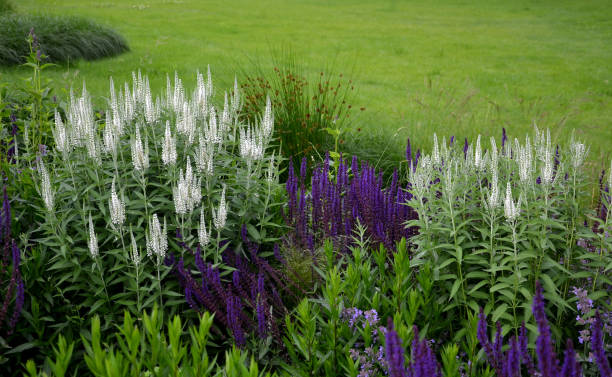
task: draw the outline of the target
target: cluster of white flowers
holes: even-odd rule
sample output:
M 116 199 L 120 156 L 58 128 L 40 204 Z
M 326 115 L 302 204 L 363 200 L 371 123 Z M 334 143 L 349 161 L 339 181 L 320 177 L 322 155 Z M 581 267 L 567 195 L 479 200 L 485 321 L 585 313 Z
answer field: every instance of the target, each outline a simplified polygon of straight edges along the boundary
M 74 94 L 71 89 L 70 96 L 70 107 L 68 113 L 68 119 L 71 126 L 69 139 L 70 143 L 73 147 L 85 147 L 90 158 L 98 164 L 100 161 L 99 145 L 96 127 L 94 119 L 94 114 L 91 99 L 84 83 L 82 94 L 79 98 L 75 98 Z
M 52 190 L 51 185 L 49 174 L 42 160 L 41 160 L 39 164 L 39 170 L 41 177 L 41 195 L 45 204 L 46 209 L 50 212 L 53 211 L 54 203 L 54 195 Z
M 222 192 L 217 212 L 213 211 L 213 222 L 217 230 L 221 230 L 225 225 L 227 218 L 227 206 L 225 196 L 226 191 L 226 187 L 224 185 Z
M 195 158 L 197 170 L 207 176 L 212 176 L 214 171 L 213 159 L 214 153 L 214 143 L 208 142 L 205 138 L 202 133 L 200 133 L 198 142 L 198 146 L 196 150 L 196 154 Z
M 58 113 L 56 109 L 54 116 L 55 120 L 55 126 L 52 131 L 55 142 L 56 148 L 57 150 L 65 155 L 69 152 L 71 147 L 66 128 L 59 113 Z
M 503 205 L 504 215 L 508 222 L 515 222 L 520 214 L 521 207 L 533 187 L 539 182 L 546 191 L 563 183 L 557 172 L 567 167 L 577 170 L 583 165 L 589 150 L 583 143 L 572 140 L 569 146 L 569 155 L 564 159 L 553 150 L 550 130 L 541 131 L 535 125 L 534 130 L 535 136 L 533 146 L 528 135 L 523 145 L 518 139 L 504 144 L 503 150 L 498 149 L 495 138 L 490 139 L 490 148 L 483 151 L 480 134 L 473 144 L 467 144 L 460 155 L 457 148 L 447 147 L 444 137 L 440 145 L 438 136 L 434 133 L 431 155 L 422 155 L 417 167 L 410 166 L 409 171 L 413 194 L 417 200 L 426 199 L 431 185 L 440 181 L 442 190 L 447 197 L 452 196 L 460 180 L 469 180 L 472 173 L 477 172 L 481 183 L 488 183 L 483 188 L 483 207 L 493 215 Z M 518 201 L 513 200 L 512 195 L 513 175 L 521 190 Z M 501 179 L 508 179 L 505 197 L 499 186 Z M 612 188 L 612 171 L 608 177 L 609 184 Z M 463 174 L 457 174 L 460 169 Z
M 207 246 L 210 241 L 210 231 L 207 230 L 206 223 L 204 208 L 202 207 L 200 215 L 200 224 L 198 230 L 198 236 L 199 242 L 201 247 L 204 248 Z
M 167 229 L 166 220 L 164 217 L 164 224 L 162 228 L 158 218 L 157 214 L 153 214 L 152 218 L 149 222 L 149 228 L 146 234 L 147 242 L 147 256 L 151 257 L 156 255 L 157 259 L 157 265 L 161 265 L 165 257 L 166 253 L 168 249 L 167 234 Z
M 98 243 L 97 238 L 93 224 L 91 213 L 89 215 L 89 223 L 88 221 L 89 229 L 89 238 L 88 245 L 91 257 L 94 259 L 98 256 L 99 252 L 98 247 Z
M 571 155 L 571 161 L 573 169 L 577 169 L 582 166 L 588 152 L 588 148 L 582 143 L 572 140 L 570 145 Z
M 507 184 L 506 194 L 504 202 L 504 214 L 507 220 L 512 223 L 517 219 L 520 214 L 521 199 L 519 199 L 517 203 L 513 201 L 511 185 L 509 181 Z
M 125 218 L 125 205 L 123 201 L 119 198 L 115 189 L 115 179 L 113 179 L 111 189 L 111 195 L 109 201 L 109 206 L 111 219 L 111 223 L 116 226 L 120 226 L 124 224 Z
M 141 261 L 140 253 L 136 241 L 132 232 L 130 230 L 131 243 L 131 247 L 130 258 L 136 267 L 138 267 Z
M 201 178 L 196 178 L 193 173 L 190 158 L 188 155 L 186 169 L 184 175 L 182 169 L 180 170 L 178 184 L 173 190 L 173 197 L 176 214 L 182 214 L 191 213 L 197 204 L 199 204 L 201 200 Z
M 528 183 L 530 181 L 533 171 L 533 157 L 532 150 L 529 137 L 527 136 L 525 141 L 525 145 L 521 146 L 519 141 L 515 138 L 515 149 L 516 157 L 518 165 L 519 178 L 521 183 L 524 184 Z
M 132 162 L 135 170 L 140 171 L 145 170 L 149 168 L 149 151 L 148 142 L 145 138 L 144 147 L 141 138 L 140 131 L 140 127 L 137 125 L 135 138 L 131 142 L 131 146 Z
M 166 121 L 164 141 L 162 145 L 162 160 L 165 165 L 175 165 L 177 157 L 176 146 L 176 139 L 172 135 L 170 128 L 170 122 Z
M 71 91 L 66 122 L 56 111 L 53 132 L 57 151 L 70 163 L 69 156 L 81 149 L 98 166 L 111 156 L 115 172 L 107 199 L 111 227 L 120 231 L 122 237 L 127 222 L 126 203 L 121 188 L 125 173 L 118 163 L 132 164 L 134 171 L 143 178 L 162 165 L 168 170 L 176 215 L 190 215 L 202 202 L 202 180 L 206 180 L 207 189 L 215 189 L 208 186 L 215 172 L 216 156 L 237 153 L 249 164 L 262 160 L 274 130 L 274 115 L 269 97 L 260 122 L 248 126 L 240 124 L 238 115 L 243 104 L 236 78 L 232 91 L 224 93 L 223 110 L 219 111 L 213 104 L 214 90 L 209 66 L 207 75 L 197 74 L 197 85 L 191 96 L 185 94 L 183 83 L 176 73 L 172 83 L 168 76 L 165 93 L 153 99 L 148 77 L 138 72 L 132 74 L 132 83 L 117 87 L 110 77 L 110 94 L 101 133 L 96 122 L 90 96 L 84 84 L 80 97 Z M 201 206 L 198 240 L 203 248 L 211 242 L 211 228 L 221 231 L 226 225 L 229 208 L 226 199 L 226 186 L 221 182 L 223 188 L 216 208 Z M 168 249 L 166 218 L 161 225 L 157 215 L 147 212 L 145 239 L 148 256 L 156 258 L 158 265 L 162 262 Z M 41 160 L 39 167 L 41 196 L 49 213 L 54 210 L 54 196 L 48 171 Z M 273 155 L 263 166 L 257 165 L 257 173 L 262 174 L 269 186 L 278 180 L 278 160 Z M 92 257 L 98 257 L 98 245 L 92 218 L 90 214 L 88 227 L 89 235 L 88 245 Z M 126 253 L 137 267 L 142 261 L 130 226 L 131 248 Z M 140 182 L 146 203 L 149 178 Z M 186 164 L 176 177 L 174 167 L 177 163 Z M 107 173 L 105 169 L 95 170 L 95 175 Z M 129 141 L 130 153 L 124 153 Z M 212 222 L 206 220 L 212 213 Z

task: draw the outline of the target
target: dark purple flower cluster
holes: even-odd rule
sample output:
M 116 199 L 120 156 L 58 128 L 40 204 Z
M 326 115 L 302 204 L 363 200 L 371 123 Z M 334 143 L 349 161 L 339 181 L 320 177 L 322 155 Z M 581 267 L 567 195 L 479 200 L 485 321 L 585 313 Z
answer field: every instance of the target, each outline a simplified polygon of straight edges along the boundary
M 257 334 L 261 340 L 271 336 L 281 344 L 280 328 L 283 318 L 288 312 L 278 291 L 294 295 L 285 285 L 286 277 L 271 266 L 263 259 L 257 255 L 257 246 L 249 242 L 251 255 L 248 259 L 228 248 L 223 253 L 223 265 L 232 268 L 231 280 L 227 281 L 221 278 L 221 269 L 203 261 L 199 247 L 194 251 L 185 244 L 179 234 L 179 244 L 193 256 L 197 272 L 190 271 L 182 257 L 177 260 L 171 253 L 166 259 L 166 264 L 172 267 L 185 293 L 186 300 L 192 309 L 198 311 L 205 310 L 215 314 L 215 320 L 230 331 L 237 346 L 245 346 L 247 334 Z M 199 280 L 193 276 L 200 274 Z
M 17 119 L 15 114 L 12 111 L 9 118 L 11 125 L 11 135 L 12 137 L 10 141 L 2 141 L 2 146 L 6 145 L 8 149 L 7 149 L 6 153 L 7 163 L 15 163 L 16 158 L 16 154 L 18 154 L 16 141 L 17 129 L 18 131 L 17 124 Z
M 404 350 L 401 343 L 401 340 L 394 328 L 391 318 L 389 318 L 386 335 L 386 355 L 389 371 L 389 376 L 394 377 L 441 377 L 442 375 L 439 364 L 436 360 L 434 353 L 426 339 L 420 340 L 418 328 L 414 325 L 413 330 L 414 335 L 411 347 L 411 360 L 407 367 L 404 366 Z
M 326 239 L 333 239 L 337 244 L 337 248 L 344 249 L 349 243 L 358 222 L 366 227 L 368 237 L 374 241 L 382 244 L 390 251 L 401 238 L 410 238 L 417 230 L 405 227 L 406 221 L 416 218 L 417 214 L 412 208 L 404 205 L 412 196 L 399 185 L 397 170 L 393 175 L 390 187 L 384 188 L 382 172 L 378 172 L 366 162 L 359 164 L 357 158 L 353 157 L 351 165 L 340 159 L 335 178 L 331 178 L 329 154 L 323 163 L 313 171 L 311 179 L 311 193 L 306 191 L 304 179 L 306 172 L 306 159 L 302 160 L 299 178 L 295 173 L 293 166 L 289 164 L 288 177 L 286 188 L 288 196 L 288 207 L 285 213 L 286 222 L 293 230 L 288 237 L 288 241 L 292 246 L 312 251 Z
M 565 352 L 563 365 L 560 367 L 555 353 L 549 325 L 545 312 L 545 304 L 541 285 L 537 283 L 532 309 L 539 332 L 535 349 L 538 361 L 537 372 L 527 348 L 527 336 L 524 324 L 521 328 L 518 339 L 514 335 L 511 339 L 508 350 L 503 354 L 502 350 L 503 338 L 501 334 L 501 326 L 497 322 L 497 331 L 493 345 L 488 339 L 486 315 L 481 311 L 478 326 L 477 337 L 487 356 L 489 364 L 495 369 L 498 376 L 503 377 L 521 377 L 521 365 L 525 365 L 530 376 L 555 377 L 577 377 L 582 376 L 582 370 L 576 356 L 572 341 L 568 339 Z M 612 377 L 603 342 L 603 335 L 601 317 L 596 311 L 595 319 L 591 324 L 593 351 L 602 376 Z
M 2 210 L 0 214 L 0 245 L 2 245 L 2 258 L 0 261 L 0 278 L 2 282 L 2 288 L 4 291 L 4 298 L 0 312 L 0 328 L 4 327 L 5 320 L 8 321 L 7 335 L 11 335 L 19 318 L 23 307 L 25 296 L 25 290 L 23 281 L 20 270 L 21 255 L 16 243 L 11 234 L 11 214 L 10 203 L 7 192 L 6 187 L 3 187 L 3 199 Z M 9 307 L 14 297 L 14 303 L 12 316 L 8 317 Z

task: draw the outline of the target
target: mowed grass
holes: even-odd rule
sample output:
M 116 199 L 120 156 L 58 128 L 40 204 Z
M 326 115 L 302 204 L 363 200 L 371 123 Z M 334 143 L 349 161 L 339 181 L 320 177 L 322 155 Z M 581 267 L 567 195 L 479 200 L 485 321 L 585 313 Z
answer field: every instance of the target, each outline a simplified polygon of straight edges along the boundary
M 209 63 L 219 88 L 229 87 L 236 71 L 247 70 L 254 60 L 265 66 L 270 65 L 270 48 L 289 47 L 313 75 L 331 63 L 337 71 L 353 77 L 358 94 L 354 106 L 367 108 L 354 121 L 354 127 L 362 127 L 364 132 L 382 133 L 395 150 L 403 148 L 406 137 L 410 135 L 414 146 L 428 145 L 433 132 L 447 136 L 501 135 L 501 127 L 506 127 L 511 136 L 522 136 L 531 129 L 534 122 L 540 127 L 550 127 L 554 138 L 568 140 L 572 130 L 591 146 L 590 167 L 594 172 L 607 165 L 612 152 L 612 10 L 609 1 L 429 1 L 390 1 L 236 0 L 230 2 L 194 0 L 118 0 L 96 1 L 72 0 L 20 0 L 16 6 L 19 12 L 85 16 L 120 32 L 128 41 L 132 51 L 118 57 L 92 62 L 80 62 L 44 72 L 64 85 L 80 86 L 83 78 L 99 104 L 103 105 L 108 86 L 108 76 L 112 75 L 116 83 L 130 79 L 132 71 L 140 68 L 151 77 L 154 90 L 162 90 L 167 73 L 176 71 L 192 86 L 197 68 L 203 72 Z M 2 79 L 17 80 L 27 72 L 22 69 L 1 69 Z

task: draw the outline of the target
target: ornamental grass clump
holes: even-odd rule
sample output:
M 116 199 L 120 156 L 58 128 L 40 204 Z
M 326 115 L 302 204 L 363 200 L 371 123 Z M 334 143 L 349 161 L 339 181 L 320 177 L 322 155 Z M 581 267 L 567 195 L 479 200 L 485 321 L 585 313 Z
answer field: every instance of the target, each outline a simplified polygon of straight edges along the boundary
M 24 57 L 29 55 L 28 44 L 25 39 L 30 31 L 34 30 L 39 39 L 42 52 L 46 55 L 46 62 L 59 63 L 72 62 L 78 60 L 94 60 L 117 55 L 130 50 L 125 39 L 113 30 L 86 19 L 74 17 L 41 15 L 30 15 L 8 12 L 0 16 L 0 66 L 12 66 L 25 63 Z M 0 9 L 4 5 L 0 4 Z
M 551 328 L 558 334 L 572 335 L 564 324 L 573 317 L 571 287 L 590 281 L 592 298 L 607 306 L 603 299 L 612 282 L 607 271 L 612 260 L 609 252 L 612 248 L 611 223 L 608 217 L 597 218 L 595 212 L 582 201 L 588 187 L 583 167 L 589 147 L 572 138 L 567 146 L 554 146 L 549 131 L 542 131 L 535 127 L 533 138 L 526 136 L 523 142 L 509 139 L 504 130 L 500 145 L 494 137 L 485 143 L 479 135 L 475 143 L 461 145 L 434 137 L 432 152 L 413 159 L 411 153 L 407 153 L 409 163 L 408 176 L 412 198 L 406 203 L 418 213 L 418 217 L 406 224 L 418 229 L 410 240 L 414 248 L 413 267 L 428 263 L 433 267 L 434 277 L 445 286 L 442 294 L 449 310 L 465 320 L 481 306 L 496 321 L 500 321 L 504 332 L 518 331 L 521 323 L 530 317 L 529 304 L 535 291 L 535 281 L 541 281 L 552 308 Z M 603 186 L 601 194 L 604 203 L 610 202 Z
M 275 66 L 272 72 L 267 72 L 260 68 L 253 74 L 248 74 L 244 82 L 240 87 L 244 94 L 245 115 L 251 123 L 257 120 L 268 96 L 273 104 L 273 114 L 276 126 L 275 133 L 280 142 L 280 147 L 284 156 L 299 159 L 305 156 L 322 156 L 327 147 L 338 152 L 338 143 L 342 142 L 341 136 L 348 127 L 354 110 L 351 102 L 354 98 L 354 86 L 352 80 L 346 80 L 343 75 L 332 72 L 321 72 L 312 79 L 308 78 L 294 56 L 289 53 L 274 62 Z
M 49 257 L 47 266 L 52 284 L 64 293 L 65 300 L 90 313 L 119 313 L 125 308 L 137 316 L 156 302 L 170 313 L 176 313 L 185 302 L 177 298 L 182 290 L 176 281 L 167 277 L 171 270 L 164 262 L 171 252 L 182 257 L 185 249 L 167 235 L 178 232 L 182 235 L 181 243 L 191 248 L 200 247 L 203 260 L 220 264 L 225 242 L 241 240 L 232 230 L 239 224 L 248 224 L 257 242 L 269 242 L 276 236 L 270 209 L 280 204 L 278 196 L 283 193 L 278 181 L 278 158 L 269 152 L 274 121 L 268 117 L 263 122 L 247 125 L 240 122 L 241 97 L 236 84 L 231 96 L 225 95 L 221 108 L 217 108 L 210 70 L 206 76 L 197 73 L 197 86 L 191 94 L 187 94 L 179 77 L 175 75 L 173 84 L 168 77 L 166 92 L 153 97 L 147 76 L 134 73 L 132 83 L 116 88 L 111 77 L 108 107 L 101 120 L 95 117 L 90 96 L 85 86 L 80 94 L 71 93 L 65 119 L 56 111 L 54 128 L 55 146 L 38 164 L 40 202 L 35 204 L 41 225 L 36 234 Z M 192 255 L 183 255 L 187 262 L 194 260 Z M 269 102 L 265 113 L 273 112 Z M 111 321 L 113 314 L 101 317 Z

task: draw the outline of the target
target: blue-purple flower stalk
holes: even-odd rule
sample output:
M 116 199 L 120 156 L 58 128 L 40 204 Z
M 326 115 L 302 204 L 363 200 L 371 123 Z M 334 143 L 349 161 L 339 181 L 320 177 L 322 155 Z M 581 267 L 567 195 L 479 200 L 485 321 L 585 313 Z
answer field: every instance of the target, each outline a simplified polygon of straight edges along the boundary
M 405 222 L 418 216 L 415 211 L 404 203 L 411 199 L 411 195 L 398 184 L 398 175 L 395 171 L 391 183 L 388 187 L 384 188 L 382 173 L 378 173 L 375 168 L 364 162 L 360 165 L 354 156 L 350 165 L 341 158 L 335 179 L 330 178 L 330 160 L 328 155 L 322 165 L 314 169 L 311 179 L 311 193 L 306 193 L 303 176 L 297 177 L 291 162 L 289 166 L 286 187 L 288 198 L 288 207 L 284 215 L 287 223 L 293 230 L 286 241 L 293 246 L 312 251 L 322 244 L 325 239 L 333 239 L 339 249 L 346 249 L 359 222 L 367 228 L 367 236 L 391 250 L 401 238 L 410 238 L 417 230 L 413 228 L 405 228 Z M 305 174 L 306 159 L 303 159 L 300 170 Z
M 283 319 L 288 312 L 278 292 L 279 289 L 295 298 L 294 294 L 289 290 L 285 283 L 288 279 L 280 272 L 271 267 L 267 262 L 257 255 L 258 246 L 248 239 L 245 227 L 242 233 L 244 243 L 250 251 L 250 261 L 227 247 L 222 255 L 223 265 L 235 268 L 228 281 L 221 279 L 221 269 L 203 261 L 199 245 L 195 252 L 185 244 L 179 234 L 177 238 L 180 246 L 186 250 L 185 256 L 192 255 L 200 276 L 197 280 L 186 266 L 183 257 L 177 260 L 170 254 L 164 263 L 171 266 L 185 292 L 185 298 L 191 308 L 198 311 L 205 310 L 215 314 L 215 319 L 223 327 L 228 329 L 237 346 L 244 347 L 249 334 L 256 334 L 261 339 L 265 339 L 269 336 L 282 345 L 279 326 L 283 325 Z
M 407 367 L 404 366 L 404 350 L 402 346 L 401 341 L 397 333 L 394 329 L 392 320 L 389 317 L 385 339 L 386 347 L 386 359 L 389 370 L 389 377 L 442 377 L 440 367 L 431 348 L 426 339 L 419 340 L 419 332 L 416 326 L 413 327 L 413 335 L 412 350 L 411 360 Z
M 568 340 L 564 354 L 564 362 L 560 368 L 553 346 L 550 329 L 545 312 L 542 288 L 538 281 L 536 288 L 532 309 L 539 331 L 539 335 L 536 341 L 536 355 L 538 359 L 538 368 L 536 369 L 527 348 L 527 335 L 524 323 L 520 330 L 518 341 L 515 337 L 511 337 L 509 350 L 504 354 L 497 345 L 502 343 L 501 330 L 498 324 L 495 344 L 491 346 L 487 333 L 486 317 L 481 309 L 477 337 L 487 356 L 489 364 L 496 370 L 496 374 L 500 377 L 521 377 L 521 365 L 526 365 L 529 376 L 553 377 L 578 377 L 582 376 L 581 366 L 577 360 L 572 341 Z M 611 377 L 609 364 L 606 358 L 603 346 L 594 339 L 593 347 L 600 370 L 602 376 Z M 593 337 L 598 332 L 598 338 L 602 343 L 602 324 L 596 320 L 592 325 Z
M 2 245 L 2 258 L 0 261 L 0 273 L 3 281 L 8 280 L 8 285 L 3 288 L 5 296 L 0 311 L 0 328 L 4 327 L 5 318 L 9 321 L 6 330 L 6 334 L 11 335 L 21 314 L 25 298 L 25 289 L 20 270 L 21 255 L 16 243 L 11 234 L 11 214 L 10 203 L 7 192 L 6 186 L 3 186 L 3 202 L 0 217 L 0 245 Z M 12 315 L 9 320 L 7 316 L 10 304 L 14 296 L 14 303 Z M 5 280 L 9 276 L 11 277 Z

